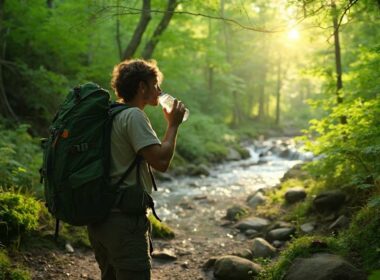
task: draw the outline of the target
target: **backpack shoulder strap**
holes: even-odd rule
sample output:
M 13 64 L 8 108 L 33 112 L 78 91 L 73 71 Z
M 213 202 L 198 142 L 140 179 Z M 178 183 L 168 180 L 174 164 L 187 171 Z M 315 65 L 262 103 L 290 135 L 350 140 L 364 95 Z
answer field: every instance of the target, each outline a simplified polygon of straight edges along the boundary
M 110 115 L 112 119 L 118 114 L 123 111 L 127 109 L 131 108 L 131 107 L 125 104 L 114 102 L 113 101 L 110 105 Z

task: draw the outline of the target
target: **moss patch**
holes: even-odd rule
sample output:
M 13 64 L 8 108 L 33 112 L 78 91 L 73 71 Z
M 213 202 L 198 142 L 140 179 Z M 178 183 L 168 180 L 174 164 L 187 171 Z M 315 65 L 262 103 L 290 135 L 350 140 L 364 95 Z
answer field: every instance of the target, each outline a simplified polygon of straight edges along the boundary
M 157 220 L 151 213 L 148 217 L 152 225 L 152 236 L 157 238 L 161 238 L 170 239 L 175 237 L 175 234 L 173 230 L 166 224 Z
M 0 250 L 0 279 L 9 280 L 30 280 L 31 278 L 29 271 L 25 270 L 25 269 L 18 265 L 12 264 L 5 250 Z
M 359 256 L 359 261 L 362 266 L 367 271 L 380 268 L 380 207 L 363 207 L 354 217 L 348 230 L 347 230 L 340 235 L 340 239 L 347 251 L 347 255 L 353 255 L 353 257 Z
M 319 236 L 305 236 L 293 240 L 286 249 L 282 251 L 276 263 L 269 265 L 262 271 L 258 277 L 259 280 L 279 280 L 283 278 L 287 270 L 290 266 L 295 258 L 300 257 L 306 257 L 319 252 L 337 253 L 338 252 L 342 253 L 342 248 L 338 241 L 334 238 L 330 238 Z

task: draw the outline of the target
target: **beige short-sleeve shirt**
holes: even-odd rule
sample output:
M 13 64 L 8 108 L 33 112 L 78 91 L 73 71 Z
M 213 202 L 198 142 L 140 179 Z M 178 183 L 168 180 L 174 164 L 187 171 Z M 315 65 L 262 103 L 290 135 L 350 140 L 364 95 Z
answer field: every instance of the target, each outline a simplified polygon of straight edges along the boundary
M 133 107 L 120 112 L 113 121 L 111 135 L 111 159 L 110 172 L 112 183 L 116 183 L 134 160 L 138 151 L 147 146 L 161 143 L 152 127 L 148 118 L 142 110 L 136 107 Z M 151 193 L 153 185 L 149 172 L 147 162 L 144 160 L 140 165 L 140 175 L 142 184 L 148 193 Z M 134 169 L 127 177 L 124 181 L 121 187 L 129 187 L 136 184 L 136 170 Z

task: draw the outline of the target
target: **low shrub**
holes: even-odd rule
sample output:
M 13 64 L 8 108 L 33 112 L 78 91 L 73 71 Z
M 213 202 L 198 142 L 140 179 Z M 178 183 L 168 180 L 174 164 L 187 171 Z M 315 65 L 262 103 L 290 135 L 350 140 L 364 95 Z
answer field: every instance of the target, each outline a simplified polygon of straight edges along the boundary
M 349 228 L 345 232 L 341 234 L 340 239 L 348 252 L 346 254 L 352 254 L 356 256 L 359 256 L 361 264 L 366 271 L 380 268 L 380 218 L 380 207 L 363 207 L 353 218 Z
M 24 234 L 37 229 L 38 225 L 39 214 L 41 207 L 40 203 L 33 198 L 19 193 L 9 192 L 0 192 L 0 238 L 1 242 L 6 243 L 13 240 L 18 239 Z
M 34 186 L 38 185 L 39 180 L 39 176 L 37 171 L 41 165 L 41 151 L 36 139 L 34 139 L 29 135 L 27 131 L 29 127 L 28 125 L 21 125 L 15 129 L 6 129 L 0 124 L 0 186 L 6 189 L 17 187 L 26 190 L 32 190 Z

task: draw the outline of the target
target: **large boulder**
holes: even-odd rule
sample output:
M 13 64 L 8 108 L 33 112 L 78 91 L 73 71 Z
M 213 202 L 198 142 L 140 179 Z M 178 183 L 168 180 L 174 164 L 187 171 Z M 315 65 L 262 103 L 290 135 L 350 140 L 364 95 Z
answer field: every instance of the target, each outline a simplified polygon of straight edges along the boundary
M 284 196 L 287 203 L 292 204 L 298 202 L 302 200 L 306 197 L 306 192 L 304 188 L 302 187 L 295 187 L 287 190 Z
M 252 242 L 251 250 L 253 255 L 253 257 L 260 258 L 260 257 L 264 258 L 273 257 L 276 253 L 276 249 L 269 243 L 264 239 L 262 238 L 255 238 Z
M 251 229 L 255 230 L 260 231 L 266 228 L 270 223 L 267 219 L 256 217 L 251 217 L 249 218 L 248 218 L 239 222 L 235 227 L 242 231 L 245 231 Z
M 338 190 L 333 190 L 335 191 L 329 191 L 323 192 L 319 194 L 314 198 L 313 202 L 313 206 L 316 211 L 322 213 L 329 213 L 338 211 L 343 205 L 344 204 L 346 200 L 346 196 L 343 192 Z
M 261 267 L 257 264 L 246 259 L 235 256 L 231 256 L 227 255 L 219 258 L 215 263 L 214 268 L 214 276 L 222 280 L 250 280 L 260 272 Z
M 308 279 L 319 280 L 330 280 L 334 279 L 341 280 L 365 280 L 366 278 L 365 274 L 356 268 L 351 264 L 339 256 L 325 253 L 319 253 L 307 258 L 299 258 L 295 259 L 286 274 L 284 280 L 304 280 Z

